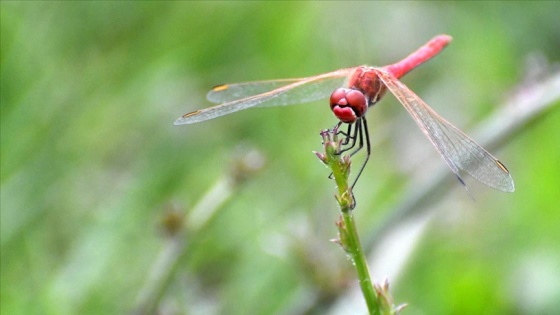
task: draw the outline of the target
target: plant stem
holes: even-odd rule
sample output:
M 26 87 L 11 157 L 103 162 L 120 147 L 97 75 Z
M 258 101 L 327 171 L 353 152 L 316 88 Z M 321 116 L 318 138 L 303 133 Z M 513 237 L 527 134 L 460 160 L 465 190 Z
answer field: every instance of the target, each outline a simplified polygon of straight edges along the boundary
M 350 172 L 350 158 L 347 156 L 342 157 L 340 153 L 340 142 L 338 141 L 336 132 L 322 132 L 325 154 L 316 154 L 332 171 L 332 175 L 337 185 L 338 191 L 338 195 L 335 196 L 341 211 L 341 218 L 337 223 L 339 231 L 340 242 L 345 251 L 349 254 L 358 275 L 359 283 L 367 305 L 370 314 L 380 314 L 380 308 L 377 295 L 374 289 L 370 277 L 366 258 L 359 239 L 352 211 L 355 205 L 354 197 L 348 184 L 348 180 Z
M 368 308 L 370 314 L 391 315 L 397 315 L 404 307 L 404 305 L 395 308 L 392 297 L 389 292 L 389 284 L 387 280 L 381 285 L 373 283 L 370 276 L 366 257 L 359 238 L 354 218 L 352 211 L 356 204 L 351 188 L 348 184 L 351 161 L 348 155 L 341 156 L 341 147 L 345 141 L 339 141 L 337 131 L 337 130 L 322 132 L 323 141 L 325 153 L 315 153 L 321 160 L 326 165 L 332 170 L 332 176 L 337 184 L 338 192 L 335 196 L 342 214 L 336 223 L 339 230 L 339 240 L 336 240 L 350 256 L 352 262 L 356 269 L 361 290 Z
M 369 272 L 367 261 L 359 239 L 353 215 L 351 211 L 343 211 L 342 216 L 345 232 L 346 230 L 346 249 L 349 254 L 356 269 L 360 286 L 370 314 L 380 314 L 380 309 L 377 295 L 373 287 Z

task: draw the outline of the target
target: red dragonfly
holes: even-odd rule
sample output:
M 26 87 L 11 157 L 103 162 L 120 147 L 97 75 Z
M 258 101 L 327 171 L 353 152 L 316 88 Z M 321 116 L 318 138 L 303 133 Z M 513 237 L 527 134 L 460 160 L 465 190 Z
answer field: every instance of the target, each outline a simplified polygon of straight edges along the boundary
M 360 66 L 342 69 L 306 78 L 272 80 L 218 85 L 208 93 L 207 98 L 218 105 L 188 113 L 177 119 L 174 124 L 179 125 L 196 123 L 254 107 L 264 107 L 306 103 L 329 97 L 331 110 L 340 121 L 333 130 L 337 133 L 341 124 L 346 123 L 348 127 L 346 142 L 350 144 L 349 150 L 359 141 L 359 147 L 352 154 L 362 148 L 364 137 L 368 153 L 366 163 L 370 153 L 369 137 L 365 115 L 369 107 L 377 103 L 388 89 L 398 99 L 440 154 L 461 183 L 465 184 L 461 177 L 460 171 L 464 171 L 487 186 L 506 192 L 514 192 L 514 184 L 509 172 L 503 164 L 457 128 L 440 116 L 404 84 L 398 79 L 413 69 L 440 53 L 452 38 L 447 35 L 439 35 L 399 62 L 383 67 Z

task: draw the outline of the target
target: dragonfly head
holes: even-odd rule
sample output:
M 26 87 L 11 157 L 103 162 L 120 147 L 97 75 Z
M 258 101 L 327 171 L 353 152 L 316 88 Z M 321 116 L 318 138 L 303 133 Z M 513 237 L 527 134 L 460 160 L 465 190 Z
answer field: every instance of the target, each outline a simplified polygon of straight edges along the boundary
M 352 123 L 354 122 L 364 115 L 368 107 L 368 103 L 364 94 L 359 90 L 344 88 L 339 88 L 332 93 L 330 99 L 330 107 L 336 117 L 341 121 L 345 123 Z

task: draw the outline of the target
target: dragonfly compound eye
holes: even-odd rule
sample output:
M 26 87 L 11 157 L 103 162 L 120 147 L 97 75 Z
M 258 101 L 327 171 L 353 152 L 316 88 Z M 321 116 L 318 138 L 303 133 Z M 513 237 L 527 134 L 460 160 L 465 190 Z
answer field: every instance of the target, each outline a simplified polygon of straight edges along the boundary
M 346 99 L 348 102 L 349 106 L 353 108 L 356 113 L 357 117 L 362 117 L 364 115 L 368 108 L 366 99 L 363 93 L 357 90 L 352 90 L 346 94 Z
M 367 109 L 367 102 L 363 93 L 357 90 L 345 88 L 339 88 L 332 93 L 330 99 L 330 105 L 331 109 L 337 118 L 346 123 L 352 123 L 364 115 Z

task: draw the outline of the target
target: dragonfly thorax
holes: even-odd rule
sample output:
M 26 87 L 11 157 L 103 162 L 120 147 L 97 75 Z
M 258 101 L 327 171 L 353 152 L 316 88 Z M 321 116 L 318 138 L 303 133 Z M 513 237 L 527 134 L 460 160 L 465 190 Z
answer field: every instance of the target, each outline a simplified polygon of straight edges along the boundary
M 386 86 L 382 82 L 379 77 L 378 73 L 379 69 L 374 67 L 360 66 L 362 67 L 357 67 L 350 77 L 348 82 L 348 86 L 352 89 L 358 90 L 362 92 L 366 98 L 369 107 L 370 107 L 377 103 L 386 92 Z

